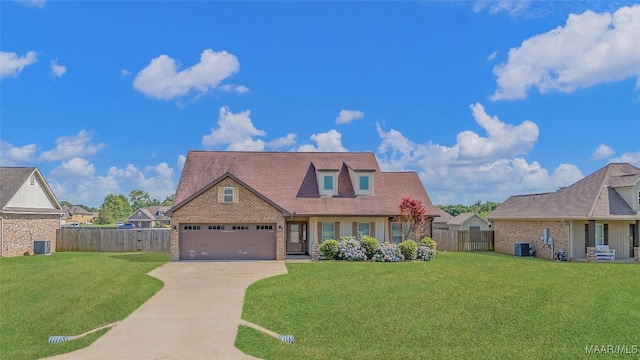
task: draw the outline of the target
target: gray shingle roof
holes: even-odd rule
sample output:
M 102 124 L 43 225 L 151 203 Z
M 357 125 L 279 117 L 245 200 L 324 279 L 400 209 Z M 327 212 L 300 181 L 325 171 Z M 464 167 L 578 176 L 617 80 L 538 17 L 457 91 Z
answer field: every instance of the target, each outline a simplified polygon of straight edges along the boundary
M 465 212 L 467 213 L 462 213 L 457 215 L 447 222 L 447 224 L 452 225 L 461 225 L 465 223 L 468 220 L 475 216 L 484 221 L 488 223 L 487 220 L 473 212 Z
M 447 223 L 454 218 L 453 217 L 453 216 L 443 210 L 439 208 L 437 208 L 439 216 L 441 217 L 436 217 L 433 222 L 436 223 Z
M 489 217 L 491 219 L 505 219 L 509 218 L 518 219 L 533 218 L 560 219 L 592 219 L 599 218 L 640 219 L 640 213 L 629 206 L 613 187 L 634 185 L 640 177 L 640 169 L 625 163 L 611 163 L 568 187 L 553 193 L 549 193 L 512 196 L 495 209 Z
M 190 151 L 187 157 L 175 196 L 173 210 L 182 206 L 185 201 L 227 173 L 231 174 L 249 187 L 288 212 L 300 215 L 399 215 L 399 205 L 405 196 L 421 201 L 430 216 L 437 215 L 437 209 L 432 204 L 416 172 L 381 172 L 374 154 L 369 152 L 358 153 L 348 152 L 333 153 L 321 152 L 245 152 L 223 151 Z M 374 196 L 355 196 L 348 169 L 374 171 L 373 186 Z M 338 180 L 338 197 L 319 196 L 317 180 L 315 173 L 316 169 L 339 171 Z

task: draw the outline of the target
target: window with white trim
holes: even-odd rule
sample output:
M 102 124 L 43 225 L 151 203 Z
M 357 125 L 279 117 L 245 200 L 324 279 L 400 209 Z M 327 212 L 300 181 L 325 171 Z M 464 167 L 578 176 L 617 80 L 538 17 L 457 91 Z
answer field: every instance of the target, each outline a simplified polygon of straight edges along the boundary
M 322 195 L 337 195 L 338 191 L 337 190 L 337 173 L 335 172 L 321 171 L 323 172 L 318 172 L 318 177 L 319 193 Z
M 638 210 L 640 210 L 640 190 L 638 190 Z
M 234 201 L 234 188 L 232 187 L 224 187 L 223 190 L 223 202 L 226 203 L 233 203 Z
M 367 172 L 360 172 L 355 174 L 355 191 L 356 195 L 373 195 L 373 182 L 372 184 L 373 177 L 373 173 Z
M 321 242 L 323 242 L 326 240 L 335 238 L 335 223 L 331 222 L 323 222 L 322 225 L 322 235 Z

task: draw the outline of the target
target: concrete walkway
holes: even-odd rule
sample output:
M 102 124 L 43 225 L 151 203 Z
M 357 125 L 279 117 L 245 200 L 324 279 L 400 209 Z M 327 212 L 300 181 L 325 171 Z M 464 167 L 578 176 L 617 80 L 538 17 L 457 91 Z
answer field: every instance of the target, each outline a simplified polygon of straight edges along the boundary
M 255 359 L 234 347 L 238 327 L 240 323 L 245 291 L 250 284 L 260 279 L 287 273 L 284 261 L 257 261 L 255 262 L 170 262 L 148 274 L 164 282 L 164 287 L 143 305 L 88 347 L 70 353 L 48 358 L 59 360 L 111 360 L 142 359 L 147 360 L 228 359 Z

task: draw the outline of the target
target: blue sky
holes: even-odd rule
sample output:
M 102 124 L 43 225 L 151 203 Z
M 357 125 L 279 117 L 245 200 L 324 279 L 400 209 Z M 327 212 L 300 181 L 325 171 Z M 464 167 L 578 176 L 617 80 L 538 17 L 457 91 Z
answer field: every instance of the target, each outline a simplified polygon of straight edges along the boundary
M 132 189 L 143 189 L 159 200 L 174 192 L 188 150 L 319 151 L 373 151 L 384 170 L 417 170 L 434 204 L 472 203 L 477 200 L 501 202 L 513 194 L 552 191 L 569 184 L 611 162 L 627 162 L 640 167 L 640 4 L 624 1 L 299 2 L 134 2 L 0 1 L 0 163 L 4 166 L 39 166 L 60 200 L 98 207 L 108 193 L 128 194 Z

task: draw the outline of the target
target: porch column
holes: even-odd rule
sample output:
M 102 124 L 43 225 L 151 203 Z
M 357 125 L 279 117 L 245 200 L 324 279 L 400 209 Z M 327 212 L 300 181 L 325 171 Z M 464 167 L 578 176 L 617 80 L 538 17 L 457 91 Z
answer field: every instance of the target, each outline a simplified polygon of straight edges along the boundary
M 597 262 L 597 251 L 595 243 L 595 230 L 596 224 L 595 220 L 589 220 L 587 225 L 586 244 L 586 258 L 588 262 Z
M 311 250 L 311 256 L 313 260 L 319 260 L 320 256 L 320 249 L 319 251 L 320 244 L 319 240 L 322 236 L 322 227 L 321 229 L 322 223 L 317 221 L 316 225 L 317 227 L 316 232 L 316 236 L 312 237 L 314 238 L 312 243 Z M 309 237 L 310 232 L 308 231 L 307 233 Z
M 634 232 L 633 245 L 634 243 L 634 257 L 635 261 L 640 263 L 640 220 L 636 220 Z

